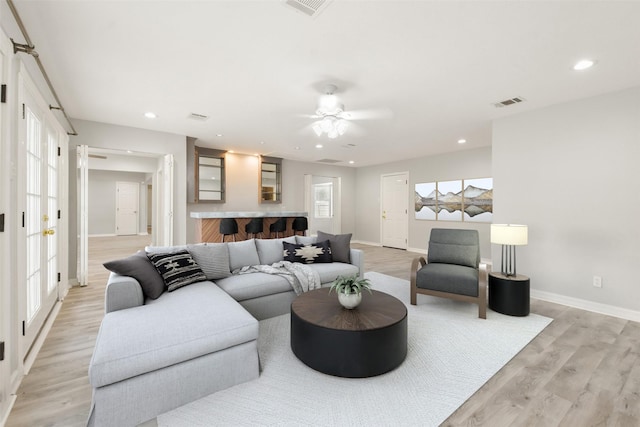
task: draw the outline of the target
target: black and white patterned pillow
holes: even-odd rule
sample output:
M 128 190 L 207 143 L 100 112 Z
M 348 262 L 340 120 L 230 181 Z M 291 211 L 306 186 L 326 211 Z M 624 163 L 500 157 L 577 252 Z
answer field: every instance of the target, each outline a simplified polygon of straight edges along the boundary
M 317 242 L 313 244 L 296 244 L 285 242 L 283 242 L 284 254 L 284 260 L 286 261 L 310 264 L 311 263 L 329 263 L 333 262 L 332 257 L 330 244 L 328 240 L 320 242 Z
M 193 283 L 207 280 L 206 276 L 188 251 L 183 250 L 178 252 L 168 253 L 146 253 L 149 259 L 163 279 L 168 291 L 170 292 Z

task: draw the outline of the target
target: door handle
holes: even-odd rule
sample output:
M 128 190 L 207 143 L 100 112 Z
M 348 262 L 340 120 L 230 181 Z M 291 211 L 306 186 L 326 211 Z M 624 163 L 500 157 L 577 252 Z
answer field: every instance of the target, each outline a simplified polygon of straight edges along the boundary
M 55 234 L 55 230 L 51 229 L 46 229 L 42 231 L 43 235 L 43 236 L 47 236 L 54 235 Z

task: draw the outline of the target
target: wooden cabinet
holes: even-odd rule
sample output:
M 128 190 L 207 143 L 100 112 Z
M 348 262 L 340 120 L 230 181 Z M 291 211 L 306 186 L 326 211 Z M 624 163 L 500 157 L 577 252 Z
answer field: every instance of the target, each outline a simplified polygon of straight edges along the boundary
M 187 138 L 187 193 L 188 203 L 225 203 L 225 151 L 197 146 L 195 144 L 195 138 Z
M 282 162 L 281 158 L 261 156 L 260 158 L 259 175 L 259 203 L 263 204 L 272 203 L 281 203 L 282 199 L 282 175 L 281 177 Z

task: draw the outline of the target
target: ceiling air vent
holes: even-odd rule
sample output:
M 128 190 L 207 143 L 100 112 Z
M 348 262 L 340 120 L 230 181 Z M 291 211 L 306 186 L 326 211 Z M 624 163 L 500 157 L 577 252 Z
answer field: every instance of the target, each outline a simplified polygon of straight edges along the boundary
M 209 116 L 208 116 L 201 114 L 196 113 L 192 113 L 187 117 L 190 119 L 201 121 L 205 121 L 209 119 Z
M 513 105 L 525 101 L 525 99 L 521 97 L 516 97 L 509 99 L 498 102 L 493 105 L 497 108 L 500 108 Z
M 340 160 L 330 159 L 321 159 L 316 161 L 319 163 L 323 163 L 330 164 L 340 163 L 341 162 Z
M 341 145 L 342 148 L 350 149 L 356 147 L 356 144 L 350 143 L 346 144 Z
M 314 17 L 321 13 L 328 5 L 332 0 L 285 0 L 284 3 L 287 6 L 294 9 L 299 12 L 301 12 L 310 17 Z

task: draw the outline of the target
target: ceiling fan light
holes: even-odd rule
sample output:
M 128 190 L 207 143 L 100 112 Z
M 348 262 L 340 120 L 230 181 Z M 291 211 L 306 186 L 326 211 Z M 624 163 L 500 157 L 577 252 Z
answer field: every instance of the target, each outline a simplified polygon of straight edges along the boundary
M 344 135 L 348 126 L 348 122 L 345 120 L 338 120 L 335 126 L 336 129 L 339 134 L 340 135 Z
M 338 100 L 336 96 L 332 94 L 328 94 L 326 95 L 322 95 L 319 100 L 318 106 L 318 110 L 324 112 L 328 112 L 332 111 L 336 109 L 338 105 Z
M 332 117 L 326 117 L 320 122 L 320 126 L 322 130 L 322 131 L 327 133 L 331 131 L 334 127 L 333 123 L 335 119 Z
M 323 130 L 321 124 L 318 122 L 317 122 L 312 125 L 312 128 L 314 132 L 315 132 L 317 136 L 321 136 L 323 132 Z
M 334 128 L 329 131 L 327 135 L 329 137 L 327 138 L 333 139 L 337 138 L 339 135 L 338 130 Z

